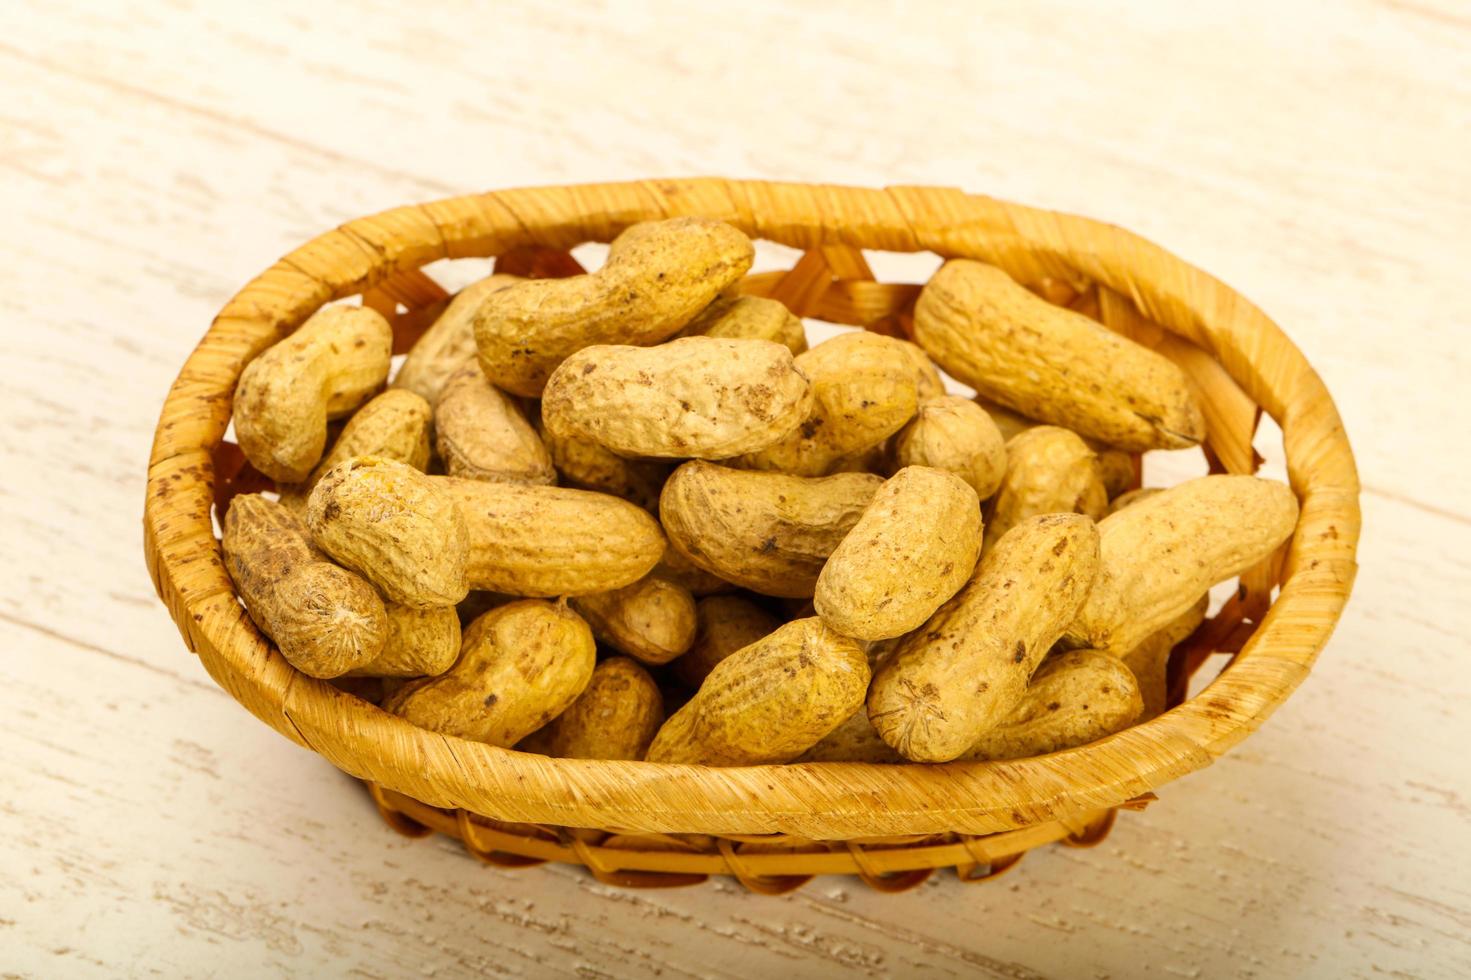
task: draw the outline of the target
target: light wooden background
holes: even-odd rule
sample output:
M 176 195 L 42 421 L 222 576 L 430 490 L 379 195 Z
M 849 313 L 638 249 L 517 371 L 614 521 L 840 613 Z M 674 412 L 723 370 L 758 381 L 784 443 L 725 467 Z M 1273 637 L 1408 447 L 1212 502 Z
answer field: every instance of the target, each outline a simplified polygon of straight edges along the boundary
M 1355 2 L 843 4 L 830 15 L 792 2 L 403 4 L 384 0 L 254 3 L 10 0 L 0 3 L 0 413 L 0 973 L 54 977 L 315 975 L 1220 977 L 1465 975 L 1471 971 L 1471 511 L 1466 382 L 1471 373 L 1471 8 L 1454 0 Z M 139 547 L 144 461 L 162 394 L 213 313 L 244 281 L 300 241 L 350 217 L 415 200 L 501 186 L 703 173 L 871 184 L 938 183 L 1100 216 L 1148 235 L 1241 289 L 1287 327 L 1339 397 L 1366 483 L 1360 584 L 1337 634 L 1311 679 L 1263 730 L 1213 768 L 1171 785 L 1096 851 L 1044 850 L 997 883 L 964 887 L 947 873 L 905 897 L 876 896 L 851 879 L 823 879 L 775 901 L 718 881 L 684 891 L 618 892 L 564 866 L 514 873 L 481 868 L 446 839 L 410 842 L 388 833 L 354 783 L 253 720 L 207 680 L 152 594 Z

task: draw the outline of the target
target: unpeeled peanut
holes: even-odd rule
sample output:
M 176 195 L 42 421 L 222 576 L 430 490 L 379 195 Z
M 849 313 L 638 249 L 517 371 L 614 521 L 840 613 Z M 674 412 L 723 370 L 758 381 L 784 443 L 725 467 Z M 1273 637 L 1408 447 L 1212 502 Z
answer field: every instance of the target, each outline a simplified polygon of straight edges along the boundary
M 664 461 L 624 459 L 587 437 L 566 433 L 554 433 L 543 425 L 540 434 L 562 483 L 573 487 L 613 495 L 652 512 L 656 512 L 660 490 L 672 469 L 672 465 Z
M 566 606 L 539 600 L 521 600 L 494 609 L 473 621 L 464 632 L 460 655 L 454 666 L 440 676 L 406 683 L 386 699 L 381 707 L 424 729 L 507 748 L 565 711 L 586 688 L 594 672 L 596 643 L 586 623 Z
M 780 440 L 806 417 L 812 405 L 812 388 L 785 347 L 768 341 L 687 337 L 651 348 L 617 345 L 589 346 L 566 358 L 547 382 L 542 403 L 543 425 L 553 433 L 585 437 L 622 456 L 723 459 L 760 449 Z
M 556 474 L 547 448 L 513 399 L 490 384 L 473 364 L 446 381 L 434 413 L 436 445 L 448 475 L 495 482 L 549 485 L 556 482 Z
M 1061 653 L 1048 658 L 1037 671 L 1020 700 L 996 727 L 987 732 L 960 757 L 968 761 L 1011 759 L 1045 754 L 1090 743 L 1128 727 L 1139 717 L 1143 704 L 1134 675 L 1116 658 L 1098 651 L 1082 649 Z
M 605 265 L 596 273 L 566 278 L 523 281 L 487 295 L 475 313 L 474 326 L 481 366 L 494 385 L 526 397 L 539 397 L 553 371 L 565 358 L 590 345 L 622 344 L 649 345 L 668 339 L 748 270 L 755 255 L 750 241 L 733 226 L 706 218 L 684 217 L 632 225 L 613 241 Z
M 646 754 L 649 761 L 723 766 L 756 765 L 791 761 L 826 736 L 861 706 L 870 675 L 866 657 L 856 642 L 831 631 L 816 618 L 793 621 L 715 665 L 695 696 L 663 724 Z
M 1147 721 L 1166 711 L 1168 697 L 1168 668 L 1170 657 L 1175 646 L 1191 635 L 1203 620 L 1208 607 L 1209 594 L 1204 594 L 1181 615 L 1125 653 L 1120 658 L 1137 680 L 1143 700 L 1143 710 L 1138 720 Z
M 1271 555 L 1293 533 L 1298 517 L 1298 503 L 1290 488 L 1279 482 L 1249 476 L 1221 474 L 1187 481 L 1125 507 L 1099 523 L 1102 559 L 1098 579 L 1083 608 L 1062 639 L 1070 647 L 1088 647 L 1122 655 L 1189 609 L 1208 588 L 1241 572 Z
M 638 760 L 643 758 L 664 718 L 663 698 L 656 683 L 640 664 L 626 657 L 614 657 L 598 663 L 586 688 L 569 707 L 533 736 L 536 746 L 552 757 L 566 758 Z M 528 747 L 529 738 L 521 747 Z
M 1079 513 L 1095 520 L 1102 518 L 1108 503 L 1106 491 L 1099 477 L 1094 453 L 1076 433 L 1058 427 L 1045 425 L 1031 428 L 1019 433 L 1006 443 L 1006 470 L 990 510 L 986 531 L 987 548 L 1022 520 L 1036 515 L 1051 513 Z
M 350 417 L 330 449 L 302 484 L 281 486 L 280 502 L 299 516 L 304 517 L 308 495 L 328 470 L 349 458 L 369 455 L 399 461 L 421 471 L 428 469 L 431 454 L 430 435 L 434 416 L 429 404 L 413 391 L 391 389 L 372 398 Z
M 404 463 L 366 455 L 343 461 L 325 474 L 309 496 L 306 520 L 316 544 L 341 564 L 367 577 L 390 600 L 417 608 L 453 605 L 465 597 L 470 587 L 466 575 L 468 543 L 466 525 L 452 498 L 430 477 Z
M 386 319 L 370 308 L 338 305 L 322 308 L 288 337 L 262 352 L 245 366 L 234 394 L 233 417 L 236 436 L 244 456 L 263 474 L 281 483 L 297 483 L 307 478 L 326 447 L 328 421 L 346 415 L 365 401 L 385 382 L 391 363 L 392 331 Z
M 915 415 L 918 399 L 914 362 L 898 340 L 857 330 L 826 340 L 795 359 L 795 367 L 811 381 L 812 399 L 805 414 L 779 438 L 740 457 L 739 465 L 754 469 L 779 471 L 804 476 L 826 475 L 844 459 L 880 445 Z
M 917 630 L 905 637 L 879 667 L 868 697 L 869 716 L 882 739 L 911 761 L 940 762 L 958 758 L 986 732 L 1000 723 L 1021 699 L 1031 675 L 1084 603 L 1098 569 L 1098 532 L 1092 521 L 1078 514 L 1050 514 L 1024 520 L 985 552 L 971 581 Z
M 771 596 L 811 597 L 824 562 L 857 521 L 883 480 L 871 474 L 841 474 L 819 479 L 737 469 L 694 460 L 679 467 L 665 485 L 660 502 L 660 515 L 671 544 L 697 565 L 730 582 Z
M 449 669 L 458 657 L 461 641 L 460 619 L 454 606 L 419 609 L 391 602 L 385 604 L 388 627 L 387 639 L 381 653 L 368 663 L 349 672 L 349 676 L 374 677 L 413 677 L 438 675 Z
M 1205 437 L 1204 417 L 1184 373 L 1170 360 L 1107 329 L 1083 315 L 1042 300 L 995 267 L 967 259 L 951 259 L 934 276 L 919 295 L 914 314 L 914 338 L 946 372 L 988 398 L 1038 420 L 1070 429 L 1115 447 L 1135 451 L 1193 446 Z
M 999 430 L 986 412 L 972 401 L 958 396 L 942 395 L 922 401 L 915 417 L 895 436 L 892 454 L 897 467 L 926 466 L 950 472 L 967 482 L 982 500 L 990 498 L 997 490 L 1006 471 L 1007 459 L 1006 447 Z
M 849 718 L 799 757 L 796 762 L 858 762 L 888 764 L 899 764 L 907 761 L 880 737 L 870 721 L 866 707 L 861 705 Z
M 716 299 L 681 330 L 679 336 L 703 336 L 731 339 L 759 339 L 779 343 L 785 346 L 796 356 L 808 349 L 802 322 L 780 301 L 758 296 L 723 296 Z
M 1121 494 L 1111 500 L 1105 516 L 1109 516 L 1130 505 L 1148 498 L 1162 491 L 1159 487 L 1142 487 Z
M 1135 456 L 1129 452 L 1111 447 L 1097 440 L 1080 436 L 1097 457 L 1095 463 L 1100 481 L 1111 499 L 1129 490 L 1136 480 Z M 1009 441 L 1020 433 L 1044 425 L 1033 419 L 1027 418 L 978 395 L 972 400 L 990 416 L 1005 440 Z
M 474 314 L 488 295 L 522 280 L 519 276 L 494 274 L 466 286 L 456 294 L 446 308 L 410 350 L 391 383 L 393 387 L 407 389 L 421 396 L 432 406 L 436 406 L 446 383 L 466 366 L 475 367 L 478 361 L 473 324 Z
M 604 494 L 554 487 L 493 483 L 449 477 L 429 478 L 454 502 L 466 525 L 466 572 L 470 588 L 516 595 L 547 597 L 604 592 L 630 585 L 647 575 L 660 560 L 667 543 L 656 521 L 635 505 Z
M 921 466 L 903 468 L 878 489 L 866 510 L 826 561 L 815 586 L 814 607 L 824 622 L 838 632 L 862 640 L 880 640 L 900 636 L 921 625 L 969 580 L 981 551 L 982 527 L 979 499 L 970 485 L 953 473 Z
M 716 665 L 734 653 L 752 644 L 773 632 L 781 626 L 781 620 L 756 603 L 740 595 L 717 595 L 700 599 L 696 605 L 697 628 L 694 640 L 688 652 L 673 662 L 674 673 L 683 683 L 697 688 Z
M 589 623 L 597 639 L 620 652 L 646 664 L 656 665 L 669 662 L 689 650 L 696 632 L 696 603 L 688 590 L 661 577 L 650 575 L 628 586 L 615 590 L 584 595 L 571 600 L 572 607 Z
M 258 494 L 244 494 L 234 497 L 223 521 L 223 548 L 226 567 L 253 621 L 277 646 L 288 662 L 311 677 L 334 678 L 373 662 L 383 650 L 390 630 L 382 599 L 363 578 L 330 562 L 312 544 L 306 528 L 285 507 Z

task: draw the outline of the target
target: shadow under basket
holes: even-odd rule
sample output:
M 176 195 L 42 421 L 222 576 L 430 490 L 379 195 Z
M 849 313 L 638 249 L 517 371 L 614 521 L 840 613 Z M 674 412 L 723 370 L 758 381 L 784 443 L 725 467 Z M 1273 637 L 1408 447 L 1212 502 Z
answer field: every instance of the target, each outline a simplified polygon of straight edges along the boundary
M 507 868 L 557 861 L 583 864 L 602 881 L 634 887 L 690 884 L 727 873 L 755 891 L 779 895 L 822 873 L 856 874 L 876 889 L 895 892 L 919 884 L 938 867 L 954 867 L 963 881 L 986 880 L 1012 867 L 1027 850 L 1053 841 L 1083 847 L 1103 840 L 1119 808 L 1141 809 L 1162 784 L 1203 767 L 1253 732 L 1306 676 L 1336 623 L 1352 585 L 1360 520 L 1354 459 L 1331 396 L 1299 351 L 1267 317 L 1231 289 L 1145 240 L 1110 225 L 938 187 L 866 189 L 705 178 L 522 189 L 453 198 L 358 219 L 308 242 L 257 277 L 223 308 L 173 384 L 163 408 L 150 459 L 144 520 L 146 557 L 155 585 L 188 645 L 219 684 L 261 720 L 366 783 L 384 819 L 401 834 L 453 834 L 479 859 Z M 225 570 L 213 519 L 234 493 L 273 488 L 225 438 L 236 381 L 248 360 L 291 332 L 324 303 L 356 295 L 394 323 L 396 353 L 406 350 L 446 305 L 449 293 L 421 267 L 438 260 L 494 257 L 497 271 L 550 278 L 582 271 L 568 250 L 584 242 L 608 242 L 631 223 L 685 215 L 707 216 L 802 252 L 789 270 L 751 274 L 740 290 L 779 299 L 799 315 L 905 337 L 920 284 L 876 282 L 864 250 L 974 258 L 996 265 L 1049 301 L 1083 313 L 1176 361 L 1198 388 L 1208 427 L 1204 453 L 1212 472 L 1254 473 L 1253 437 L 1262 410 L 1281 427 L 1290 482 L 1302 505 L 1298 528 L 1282 551 L 1244 573 L 1228 602 L 1175 650 L 1170 666 L 1172 710 L 1133 728 L 1083 747 L 1023 760 L 932 765 L 823 763 L 727 768 L 547 758 L 428 732 L 290 666 L 247 618 Z M 1217 652 L 1230 660 L 1203 691 L 1186 700 L 1191 676 Z

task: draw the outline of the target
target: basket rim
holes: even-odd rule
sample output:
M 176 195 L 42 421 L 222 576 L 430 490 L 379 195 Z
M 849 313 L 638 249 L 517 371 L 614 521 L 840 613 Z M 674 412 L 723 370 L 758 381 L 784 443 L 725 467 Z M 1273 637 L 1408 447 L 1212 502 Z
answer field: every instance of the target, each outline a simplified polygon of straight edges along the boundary
M 434 806 L 464 809 L 502 819 L 583 827 L 613 826 L 656 833 L 791 833 L 817 839 L 940 832 L 993 833 L 1112 807 L 1204 766 L 1254 731 L 1305 677 L 1332 631 L 1352 586 L 1359 529 L 1358 482 L 1351 448 L 1331 396 L 1301 353 L 1272 321 L 1228 287 L 1148 241 L 1109 224 L 943 188 L 893 187 L 882 189 L 694 178 L 531 188 L 454 197 L 357 219 L 307 242 L 257 277 L 227 303 L 182 368 L 163 406 L 150 461 L 144 519 L 146 556 L 156 587 L 187 642 L 217 682 L 263 721 L 350 773 Z M 1279 597 L 1231 665 L 1199 696 L 1152 720 L 1083 747 L 1022 760 L 893 766 L 858 763 L 815 763 L 723 769 L 639 762 L 548 759 L 429 732 L 295 671 L 257 631 L 236 599 L 213 532 L 214 457 L 228 424 L 235 382 L 248 359 L 298 325 L 323 302 L 359 293 L 392 275 L 438 259 L 493 255 L 519 245 L 565 246 L 610 239 L 630 223 L 690 214 L 727 220 L 750 236 L 804 249 L 832 245 L 982 259 L 1021 279 L 1087 277 L 1131 298 L 1146 316 L 1209 352 L 1282 429 L 1291 484 L 1302 505 Z

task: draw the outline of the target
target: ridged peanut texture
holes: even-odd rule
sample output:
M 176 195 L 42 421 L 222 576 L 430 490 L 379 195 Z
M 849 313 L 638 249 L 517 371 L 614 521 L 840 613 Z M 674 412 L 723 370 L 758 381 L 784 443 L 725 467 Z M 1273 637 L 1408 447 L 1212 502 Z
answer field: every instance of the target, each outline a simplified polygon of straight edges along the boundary
M 384 701 L 383 708 L 424 729 L 507 748 L 564 712 L 587 687 L 595 667 L 595 642 L 588 625 L 566 606 L 539 600 L 522 600 L 493 609 L 473 621 L 464 633 L 460 655 L 454 666 L 439 677 L 409 682 Z
M 1099 567 L 1099 537 L 1094 522 L 1080 515 L 1055 514 L 1032 518 L 1020 524 L 984 553 L 972 580 L 921 627 L 904 638 L 877 671 L 868 699 L 869 716 L 883 740 L 912 761 L 943 762 L 958 758 L 987 731 L 999 724 L 1020 700 L 1035 669 L 1083 605 Z
M 442 313 L 412 347 L 392 382 L 392 387 L 406 389 L 420 395 L 432 406 L 436 406 L 447 382 L 465 368 L 478 366 L 478 355 L 474 332 L 474 315 L 488 295 L 521 281 L 521 277 L 497 273 L 470 284 L 456 294 Z
M 749 598 L 739 595 L 716 595 L 700 599 L 696 608 L 696 634 L 690 650 L 672 663 L 675 674 L 685 684 L 697 688 L 716 665 L 734 653 L 774 632 L 781 624 L 781 620 Z
M 470 588 L 513 595 L 547 597 L 605 592 L 633 584 L 654 568 L 665 551 L 666 542 L 657 522 L 641 508 L 608 495 L 565 488 L 496 483 L 449 477 L 430 478 L 455 504 L 465 523 L 467 539 L 466 572 Z
M 693 642 L 696 629 L 696 606 L 694 598 L 685 588 L 655 575 L 650 575 L 631 585 L 612 591 L 591 594 L 572 599 L 572 607 L 586 619 L 600 641 L 637 660 L 650 665 L 664 664 L 685 653 Z
M 979 499 L 971 486 L 953 473 L 921 466 L 903 468 L 880 487 L 861 517 L 829 557 L 815 586 L 814 607 L 825 623 L 840 633 L 867 641 L 897 637 L 920 626 L 970 579 L 981 551 L 982 527 Z
M 806 478 L 777 473 L 742 470 L 694 460 L 679 467 L 666 483 L 660 501 L 660 515 L 671 543 L 692 562 L 726 580 L 763 594 L 800 598 L 811 597 L 825 561 L 859 519 L 883 480 L 871 474 L 846 473 L 823 478 Z
M 551 432 L 585 437 L 619 455 L 635 457 L 724 459 L 771 445 L 786 436 L 806 417 L 813 403 L 812 389 L 785 346 L 767 341 L 687 337 L 651 348 L 611 345 L 587 347 L 568 357 L 548 380 L 542 403 L 543 424 Z
M 269 348 L 247 364 L 235 389 L 233 420 L 238 443 L 246 458 L 263 474 L 281 483 L 297 483 L 307 478 L 326 447 L 328 421 L 352 412 L 385 383 L 391 364 L 392 329 L 378 312 L 364 307 L 332 306 L 319 310 L 293 334 Z
M 780 301 L 762 297 L 750 296 L 722 297 L 715 300 L 680 332 L 680 336 L 702 336 L 730 339 L 760 339 L 785 345 L 795 356 L 808 350 L 802 322 Z
M 452 498 L 432 478 L 403 463 L 371 456 L 349 459 L 327 472 L 308 497 L 307 519 L 314 541 L 339 563 L 364 575 L 391 600 L 416 608 L 454 605 L 466 596 L 469 588 L 466 571 L 468 545 L 466 525 Z
M 939 270 L 921 292 L 914 311 L 914 338 L 945 371 L 986 397 L 1031 418 L 1067 428 L 1119 448 L 1135 451 L 1182 448 L 1198 444 L 1206 435 L 1202 411 L 1182 371 L 1170 360 L 1109 330 L 1084 315 L 1050 304 L 1021 286 L 997 268 L 973 260 L 952 259 Z
M 330 449 L 303 483 L 280 487 L 280 502 L 304 518 L 308 495 L 326 472 L 338 464 L 353 457 L 369 455 L 401 462 L 421 471 L 427 470 L 430 460 L 433 413 L 427 401 L 412 391 L 392 389 L 375 396 L 350 417 Z
M 478 369 L 472 365 L 463 369 L 445 383 L 434 413 L 436 447 L 448 475 L 495 482 L 549 485 L 556 483 L 556 473 L 546 446 L 513 399 L 489 383 Z
M 830 630 L 815 617 L 792 621 L 768 636 L 726 658 L 711 671 L 695 696 L 660 728 L 648 752 L 648 761 L 723 766 L 768 764 L 792 761 L 840 725 L 861 705 L 870 674 L 866 656 L 857 643 Z
M 926 466 L 950 472 L 970 484 L 981 501 L 989 498 L 996 492 L 1006 471 L 1007 459 L 1006 447 L 999 430 L 986 412 L 971 401 L 959 396 L 943 395 L 921 402 L 915 417 L 895 436 L 892 454 L 896 468 L 911 466 Z
M 749 240 L 731 225 L 705 218 L 684 217 L 632 225 L 613 241 L 605 265 L 595 273 L 561 279 L 527 280 L 489 294 L 475 312 L 474 327 L 481 368 L 496 386 L 518 395 L 538 398 L 552 373 L 563 360 L 587 346 L 612 344 L 653 345 L 674 335 L 749 269 L 755 253 Z
M 241 494 L 233 499 L 223 522 L 223 547 L 226 567 L 250 615 L 261 631 L 274 641 L 288 662 L 311 677 L 334 678 L 374 662 L 382 653 L 390 631 L 382 599 L 365 579 L 332 563 L 312 545 L 306 527 L 283 506 L 258 494 Z
M 1055 654 L 1038 669 L 1020 700 L 997 726 L 986 733 L 961 757 L 969 761 L 1012 759 L 1045 754 L 1089 743 L 1130 726 L 1139 717 L 1143 704 L 1136 678 L 1122 662 L 1108 654 L 1086 649 Z
M 536 748 L 551 756 L 565 758 L 641 760 L 664 719 L 663 699 L 658 687 L 646 669 L 627 657 L 614 657 L 598 663 L 586 688 L 571 706 L 520 746 L 524 749 Z
M 1079 513 L 1096 520 L 1103 516 L 1108 503 L 1106 490 L 1100 478 L 1095 454 L 1077 434 L 1059 427 L 1043 425 L 1030 428 L 1014 436 L 1005 444 L 1006 470 L 991 507 L 986 529 L 987 547 L 1024 519 L 1041 514 L 1056 513 Z
M 1073 647 L 1089 647 L 1122 655 L 1187 611 L 1210 587 L 1241 572 L 1271 555 L 1291 534 L 1298 520 L 1298 503 L 1290 488 L 1279 482 L 1250 476 L 1221 474 L 1188 481 L 1126 506 L 1100 523 L 1102 563 L 1098 581 L 1076 621 L 1069 626 L 1064 642 Z
M 918 402 L 917 370 L 912 358 L 899 340 L 855 330 L 826 340 L 795 359 L 795 367 L 811 381 L 812 397 L 809 410 L 778 441 L 741 457 L 740 464 L 749 468 L 780 471 L 809 477 L 829 474 L 843 460 L 879 446 L 914 416 Z

